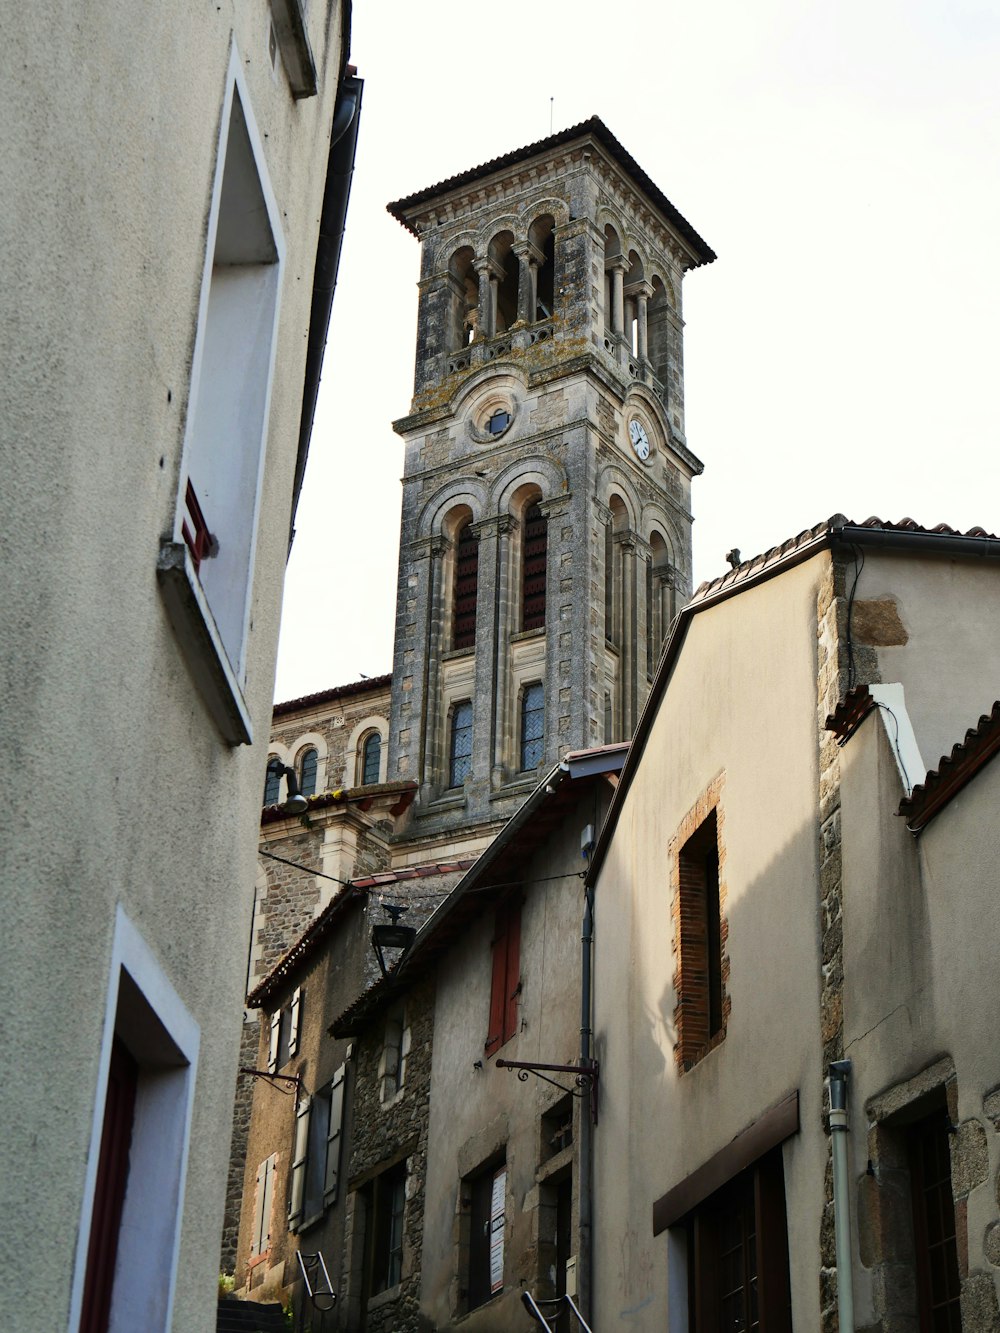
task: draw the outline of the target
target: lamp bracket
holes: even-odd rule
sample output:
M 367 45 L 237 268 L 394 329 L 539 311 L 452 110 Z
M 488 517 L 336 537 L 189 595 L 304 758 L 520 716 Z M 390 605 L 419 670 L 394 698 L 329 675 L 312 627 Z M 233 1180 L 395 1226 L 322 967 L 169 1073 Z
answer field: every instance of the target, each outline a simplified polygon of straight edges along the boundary
M 557 1064 L 534 1062 L 510 1061 L 499 1058 L 495 1062 L 497 1068 L 515 1070 L 519 1081 L 527 1083 L 529 1074 L 533 1074 L 571 1096 L 581 1099 L 589 1096 L 592 1122 L 597 1124 L 597 1095 L 599 1075 L 599 1062 L 590 1060 L 589 1065 Z M 547 1075 L 552 1073 L 573 1074 L 576 1087 L 568 1087 Z

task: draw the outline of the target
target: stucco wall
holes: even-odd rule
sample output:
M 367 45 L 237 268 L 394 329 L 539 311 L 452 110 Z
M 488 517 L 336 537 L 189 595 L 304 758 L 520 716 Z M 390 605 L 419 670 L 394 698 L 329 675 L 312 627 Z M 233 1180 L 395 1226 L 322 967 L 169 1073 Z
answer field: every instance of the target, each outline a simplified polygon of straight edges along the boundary
M 4 873 L 10 1033 L 6 1059 L 19 1073 L 0 1090 L 5 1207 L 0 1256 L 31 1296 L 6 1316 L 13 1329 L 65 1328 L 99 1077 L 116 903 L 122 905 L 197 1025 L 201 1038 L 181 1232 L 173 1327 L 199 1333 L 214 1326 L 215 1288 L 260 803 L 319 210 L 340 57 L 339 6 L 312 5 L 308 25 L 321 79 L 321 96 L 298 104 L 267 58 L 267 0 L 215 5 L 25 7 L 6 33 L 0 230 L 7 266 L 0 418 L 3 424 L 3 751 L 15 772 Z M 155 581 L 159 539 L 172 527 L 222 105 L 234 39 L 285 232 L 286 254 L 252 603 L 246 697 L 260 745 L 234 750 L 222 742 L 189 675 Z
M 686 1303 L 683 1263 L 677 1292 L 668 1294 L 668 1266 L 672 1260 L 670 1234 L 652 1237 L 652 1204 L 789 1092 L 798 1088 L 803 1126 L 819 1122 L 822 1091 L 819 1055 L 819 969 L 816 684 L 816 600 L 828 559 L 824 555 L 693 618 L 596 886 L 595 1026 L 601 1070 L 601 1114 L 595 1145 L 595 1326 L 662 1329 L 669 1309 Z M 725 1039 L 687 1072 L 679 1075 L 674 1052 L 675 992 L 668 846 L 688 814 L 715 779 L 720 779 L 730 1012 Z M 826 1153 L 824 1136 L 805 1132 L 784 1144 L 794 1324 L 809 1328 L 818 1318 L 816 1269 L 819 1210 Z

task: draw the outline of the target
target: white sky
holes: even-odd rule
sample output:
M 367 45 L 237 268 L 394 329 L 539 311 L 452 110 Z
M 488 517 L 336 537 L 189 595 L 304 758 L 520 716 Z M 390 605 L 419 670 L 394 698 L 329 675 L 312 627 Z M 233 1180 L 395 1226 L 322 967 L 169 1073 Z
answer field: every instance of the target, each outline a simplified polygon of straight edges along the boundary
M 746 558 L 837 512 L 1000 531 L 997 403 L 1000 355 L 1000 8 L 991 0 L 645 0 L 621 6 L 582 0 L 486 5 L 480 0 L 355 0 L 352 58 L 365 82 L 359 150 L 319 407 L 287 580 L 276 697 L 283 699 L 391 670 L 402 445 L 389 423 L 409 411 L 413 364 L 419 243 L 385 213 L 385 203 L 549 134 L 551 97 L 556 131 L 597 114 L 720 256 L 685 279 L 687 437 L 706 469 L 693 485 L 695 585 L 725 570 L 724 553 L 736 545 Z

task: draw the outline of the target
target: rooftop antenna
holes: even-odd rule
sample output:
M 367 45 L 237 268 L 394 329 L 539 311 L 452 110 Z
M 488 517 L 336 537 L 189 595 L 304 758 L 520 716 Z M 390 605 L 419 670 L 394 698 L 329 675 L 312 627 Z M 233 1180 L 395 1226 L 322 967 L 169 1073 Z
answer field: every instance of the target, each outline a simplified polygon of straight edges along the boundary
M 550 136 L 553 132 L 554 103 L 554 96 L 550 96 Z

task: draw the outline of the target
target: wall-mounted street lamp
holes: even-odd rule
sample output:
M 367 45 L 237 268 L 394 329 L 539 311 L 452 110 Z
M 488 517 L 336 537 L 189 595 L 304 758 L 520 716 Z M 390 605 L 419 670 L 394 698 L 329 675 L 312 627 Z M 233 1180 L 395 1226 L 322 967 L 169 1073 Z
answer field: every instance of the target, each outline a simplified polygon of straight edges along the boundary
M 297 775 L 294 768 L 284 764 L 275 756 L 268 761 L 267 768 L 267 773 L 278 778 L 285 777 L 287 789 L 286 799 L 280 806 L 281 810 L 287 815 L 302 815 L 308 808 L 308 800 L 301 792 Z
M 416 934 L 416 928 L 399 925 L 399 917 L 409 909 L 406 905 L 384 903 L 383 908 L 390 918 L 390 922 L 377 924 L 372 929 L 372 944 L 384 979 L 389 975 L 383 952 L 386 948 L 402 950 L 395 962 L 400 962 L 412 944 Z

